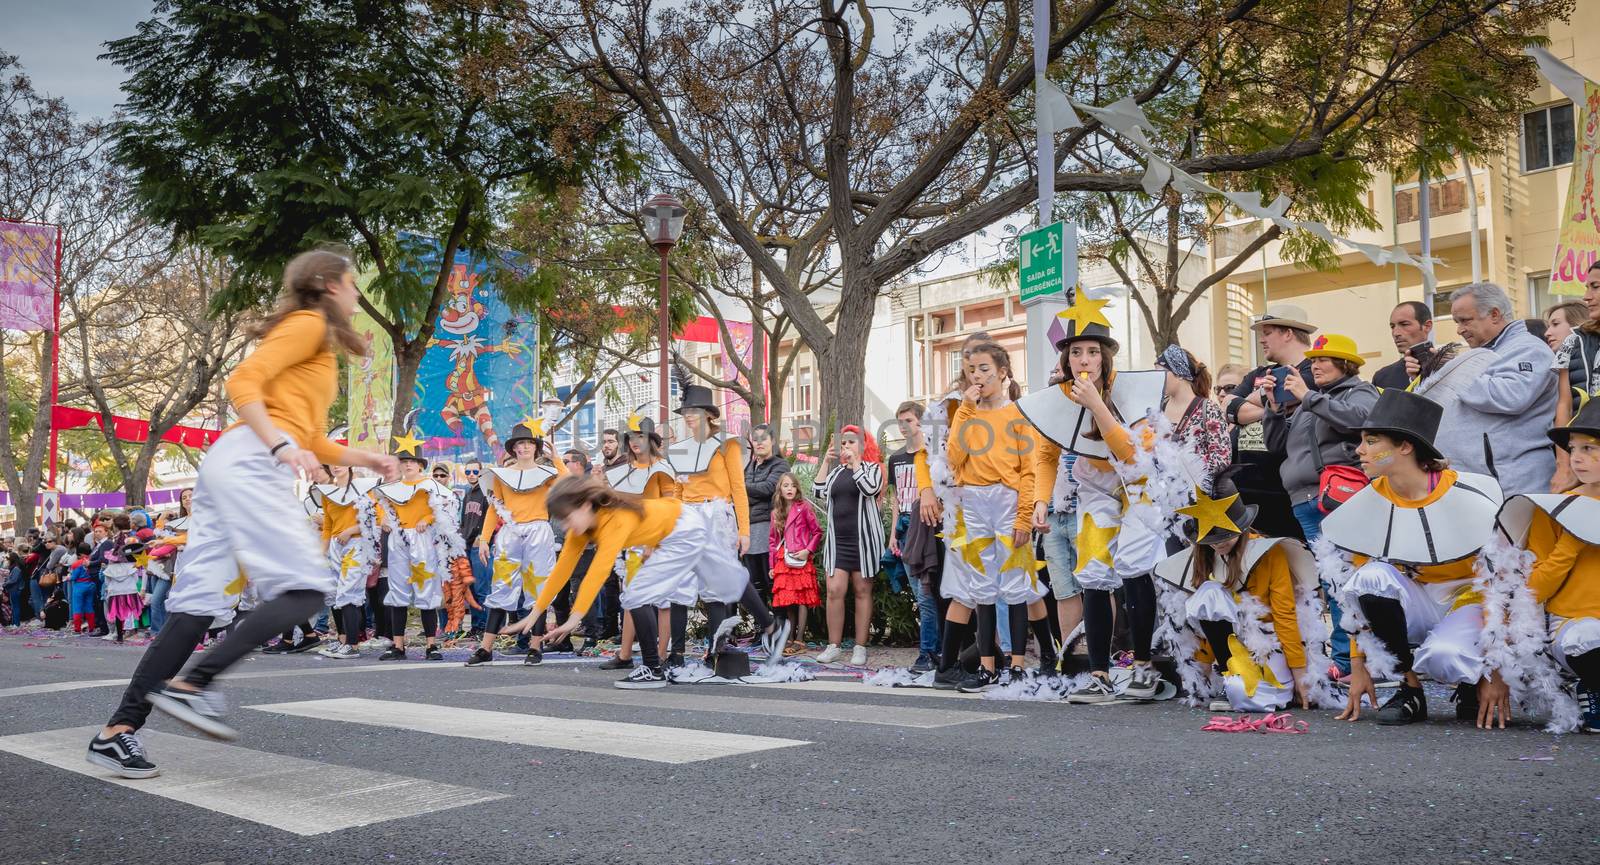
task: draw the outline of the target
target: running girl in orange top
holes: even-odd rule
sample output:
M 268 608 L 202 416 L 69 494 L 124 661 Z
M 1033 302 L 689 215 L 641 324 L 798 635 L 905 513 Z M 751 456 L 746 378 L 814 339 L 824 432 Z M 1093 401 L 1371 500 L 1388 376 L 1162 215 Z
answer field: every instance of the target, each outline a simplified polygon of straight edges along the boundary
M 360 356 L 365 346 L 349 322 L 359 297 L 351 260 L 331 251 L 303 252 L 285 266 L 282 300 L 256 331 L 261 343 L 227 379 L 226 390 L 241 420 L 221 436 L 204 457 L 196 483 L 182 571 L 167 600 L 168 620 L 141 660 L 115 714 L 89 745 L 88 761 L 128 778 L 148 778 L 160 773 L 145 757 L 135 733 L 144 724 L 152 704 L 205 734 L 226 740 L 237 736 L 225 719 L 225 704 L 211 686 L 213 679 L 271 636 L 312 616 L 336 587 L 324 551 L 295 490 L 296 474 L 313 475 L 322 462 L 368 467 L 390 477 L 397 471 L 393 457 L 348 449 L 326 439 L 327 412 L 338 391 L 337 353 Z M 228 636 L 201 656 L 181 679 L 173 679 L 215 618 L 228 616 L 248 579 L 263 603 Z

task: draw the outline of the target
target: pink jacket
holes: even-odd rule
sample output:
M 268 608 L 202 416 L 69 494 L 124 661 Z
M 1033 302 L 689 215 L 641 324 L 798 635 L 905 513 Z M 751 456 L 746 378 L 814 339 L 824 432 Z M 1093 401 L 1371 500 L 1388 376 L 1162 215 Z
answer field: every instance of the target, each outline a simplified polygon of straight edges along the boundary
M 788 513 L 785 525 L 781 527 L 775 523 L 771 525 L 769 539 L 769 554 L 778 555 L 780 548 L 795 551 L 806 550 L 814 553 L 823 538 L 817 519 L 810 503 L 802 499 L 798 499 Z

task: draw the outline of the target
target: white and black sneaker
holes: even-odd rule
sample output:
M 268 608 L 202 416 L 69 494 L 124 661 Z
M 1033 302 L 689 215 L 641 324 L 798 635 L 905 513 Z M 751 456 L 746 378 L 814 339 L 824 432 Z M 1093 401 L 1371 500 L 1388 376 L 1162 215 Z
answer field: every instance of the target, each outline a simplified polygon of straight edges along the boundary
M 762 636 L 762 643 L 766 656 L 766 663 L 781 663 L 784 657 L 783 651 L 787 643 L 791 628 L 791 624 L 786 617 L 776 619 L 771 629 Z
M 1161 679 L 1152 666 L 1145 664 L 1135 664 L 1131 669 L 1129 678 L 1121 693 L 1124 697 L 1140 700 L 1147 700 L 1154 699 L 1160 691 Z
M 336 660 L 349 660 L 361 657 L 360 651 L 355 647 L 348 644 L 336 644 L 327 651 L 323 653 L 325 657 Z
M 1069 703 L 1082 704 L 1096 704 L 1107 703 L 1115 701 L 1118 695 L 1107 677 L 1102 675 L 1091 675 L 1087 683 L 1069 693 L 1067 699 Z
M 119 732 L 108 738 L 94 737 L 89 746 L 86 758 L 89 763 L 113 771 L 121 777 L 131 779 L 143 779 L 157 776 L 161 771 L 146 759 L 143 747 L 136 735 L 130 732 Z
M 999 683 L 999 674 L 995 671 L 979 666 L 977 670 L 963 678 L 956 687 L 957 691 L 964 693 L 979 693 L 990 689 Z
M 667 687 L 669 683 L 665 670 L 641 665 L 633 670 L 628 676 L 614 683 L 615 687 L 621 689 L 655 689 Z
M 224 721 L 227 707 L 222 695 L 209 691 L 186 691 L 166 686 L 151 692 L 148 697 L 153 706 L 201 732 L 214 738 L 230 741 L 238 738 L 238 732 Z

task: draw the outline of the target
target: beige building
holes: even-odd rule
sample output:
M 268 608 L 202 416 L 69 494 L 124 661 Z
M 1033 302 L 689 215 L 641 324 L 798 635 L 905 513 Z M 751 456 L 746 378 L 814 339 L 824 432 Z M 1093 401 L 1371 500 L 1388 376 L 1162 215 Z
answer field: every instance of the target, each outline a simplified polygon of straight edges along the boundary
M 1431 245 L 1436 264 L 1435 332 L 1437 342 L 1457 339 L 1447 300 L 1451 291 L 1472 281 L 1475 247 L 1481 278 L 1507 288 L 1521 317 L 1537 317 L 1553 303 L 1548 286 L 1560 220 L 1572 172 L 1576 118 L 1573 103 L 1541 78 L 1515 135 L 1484 164 L 1472 166 L 1470 179 L 1462 167 L 1429 182 Z M 1213 311 L 1242 306 L 1259 313 L 1268 303 L 1287 302 L 1301 306 L 1322 330 L 1353 336 L 1363 355 L 1385 364 L 1398 356 L 1388 335 L 1387 314 L 1398 302 L 1424 299 L 1421 271 L 1407 266 L 1376 267 L 1353 248 L 1338 248 L 1342 269 L 1328 272 L 1303 269 L 1280 257 L 1281 243 L 1274 242 L 1233 274 L 1228 286 L 1211 299 Z M 1367 193 L 1367 205 L 1380 225 L 1377 230 L 1351 232 L 1351 240 L 1388 246 L 1402 245 L 1413 255 L 1421 251 L 1418 179 L 1380 174 Z M 1578 2 L 1570 23 L 1555 22 L 1549 29 L 1551 53 L 1592 80 L 1600 79 L 1600 44 L 1581 35 L 1600 29 L 1600 2 Z M 1213 264 L 1226 261 L 1264 228 L 1263 221 L 1251 219 L 1228 224 L 1216 234 L 1210 249 Z M 1213 340 L 1230 360 L 1255 361 L 1256 351 L 1234 315 L 1218 315 Z

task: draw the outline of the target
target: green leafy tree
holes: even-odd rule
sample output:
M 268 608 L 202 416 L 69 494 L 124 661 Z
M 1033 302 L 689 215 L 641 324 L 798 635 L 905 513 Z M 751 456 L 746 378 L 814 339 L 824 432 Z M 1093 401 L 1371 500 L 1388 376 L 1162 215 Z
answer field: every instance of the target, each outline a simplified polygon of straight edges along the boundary
M 410 394 L 448 288 L 450 268 L 458 251 L 471 251 L 494 263 L 494 278 L 513 305 L 528 307 L 548 298 L 552 286 L 490 250 L 499 218 L 518 197 L 547 195 L 598 160 L 623 159 L 613 111 L 586 85 L 550 72 L 542 39 L 505 23 L 517 4 L 508 0 L 248 0 L 225 4 L 192 0 L 162 0 L 134 35 L 110 43 L 107 56 L 127 69 L 125 117 L 115 128 L 116 158 L 136 174 L 138 199 L 149 216 L 238 263 L 234 281 L 217 306 L 257 304 L 273 293 L 283 264 L 298 251 L 323 243 L 345 244 L 378 273 L 362 305 L 394 343 L 398 394 Z M 441 255 L 400 241 L 404 230 L 436 237 Z M 397 399 L 391 424 L 397 432 L 410 405 Z

